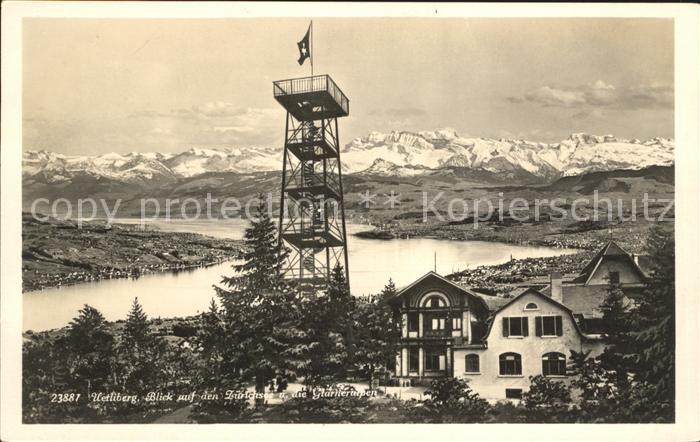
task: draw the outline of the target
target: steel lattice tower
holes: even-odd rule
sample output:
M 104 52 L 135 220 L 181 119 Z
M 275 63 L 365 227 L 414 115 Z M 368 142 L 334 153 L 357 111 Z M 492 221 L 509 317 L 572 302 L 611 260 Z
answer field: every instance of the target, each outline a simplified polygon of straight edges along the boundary
M 290 250 L 283 272 L 288 278 L 297 280 L 302 288 L 312 289 L 326 284 L 336 264 L 343 265 L 349 285 L 347 245 L 337 119 L 349 115 L 349 100 L 328 75 L 321 75 L 273 82 L 273 93 L 275 98 L 286 110 L 285 138 L 279 224 L 279 245 Z

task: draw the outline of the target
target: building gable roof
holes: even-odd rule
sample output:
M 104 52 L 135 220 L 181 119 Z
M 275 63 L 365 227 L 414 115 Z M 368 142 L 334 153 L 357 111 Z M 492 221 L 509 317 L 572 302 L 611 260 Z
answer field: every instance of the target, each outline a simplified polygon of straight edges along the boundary
M 590 337 L 584 334 L 574 316 L 573 311 L 561 303 L 556 301 L 548 296 L 537 290 L 532 288 L 528 288 L 520 294 L 509 301 L 491 314 L 488 329 L 483 338 L 483 342 L 487 342 L 493 327 L 497 315 L 506 308 L 517 301 L 521 298 L 527 295 L 533 295 L 553 304 L 563 310 L 571 319 L 578 334 L 585 339 L 590 339 Z
M 409 293 L 420 284 L 433 278 L 437 283 L 448 286 L 455 289 L 459 292 L 478 302 L 483 307 L 485 312 L 489 311 L 488 306 L 484 300 L 475 293 L 449 280 L 433 271 L 430 271 L 407 286 L 399 290 L 393 298 L 388 301 L 391 303 L 395 303 Z
M 586 284 L 588 283 L 603 260 L 608 259 L 622 259 L 629 263 L 632 268 L 640 275 L 642 279 L 646 279 L 646 275 L 632 257 L 616 243 L 611 239 L 589 262 L 580 273 L 572 282 Z

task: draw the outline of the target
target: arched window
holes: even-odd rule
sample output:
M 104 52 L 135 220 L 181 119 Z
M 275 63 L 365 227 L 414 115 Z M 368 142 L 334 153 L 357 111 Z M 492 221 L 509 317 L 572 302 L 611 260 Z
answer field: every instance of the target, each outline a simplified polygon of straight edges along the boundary
M 479 359 L 479 355 L 475 354 L 467 354 L 465 357 L 465 372 L 470 373 L 480 373 Z
M 509 352 L 511 353 L 504 353 L 499 356 L 499 375 L 522 375 L 522 363 L 520 354 Z
M 429 294 L 423 298 L 421 303 L 423 308 L 443 308 L 448 306 L 447 299 L 444 295 L 434 292 L 433 294 Z
M 542 360 L 542 372 L 544 376 L 566 376 L 566 357 L 563 353 L 551 352 L 543 355 Z
M 529 303 L 525 306 L 524 310 L 538 310 L 538 307 L 536 303 L 531 303 L 533 302 Z
M 433 297 L 429 298 L 428 306 L 433 308 L 444 307 L 444 302 L 441 298 L 437 297 Z

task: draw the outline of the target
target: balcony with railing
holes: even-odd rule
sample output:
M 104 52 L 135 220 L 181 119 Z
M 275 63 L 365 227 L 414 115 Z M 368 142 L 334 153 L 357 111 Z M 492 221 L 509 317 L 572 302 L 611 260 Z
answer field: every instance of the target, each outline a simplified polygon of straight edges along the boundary
M 451 337 L 451 332 L 450 330 L 442 329 L 434 329 L 436 330 L 429 329 L 425 329 L 423 332 L 423 338 L 437 338 L 442 339 Z
M 291 114 L 299 121 L 307 121 L 343 117 L 349 115 L 349 100 L 328 74 L 317 76 L 283 80 L 273 82 L 273 94 L 276 100 Z

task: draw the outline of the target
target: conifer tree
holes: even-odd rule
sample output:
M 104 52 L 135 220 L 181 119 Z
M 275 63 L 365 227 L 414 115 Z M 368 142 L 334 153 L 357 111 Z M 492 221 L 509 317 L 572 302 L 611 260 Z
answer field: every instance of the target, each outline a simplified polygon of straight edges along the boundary
M 226 365 L 237 367 L 233 373 L 240 374 L 242 380 L 255 380 L 256 393 L 263 393 L 268 382 L 279 372 L 296 372 L 303 364 L 299 356 L 303 351 L 300 347 L 305 337 L 299 326 L 301 315 L 301 299 L 299 293 L 293 289 L 283 277 L 281 271 L 287 252 L 278 248 L 276 228 L 271 220 L 261 196 L 250 227 L 245 230 L 243 263 L 233 266 L 236 275 L 222 278 L 223 287 L 215 287 L 223 308 L 222 316 L 226 335 L 226 344 L 222 353 L 227 360 Z
M 200 317 L 200 324 L 195 339 L 196 348 L 200 355 L 200 359 L 204 368 L 215 373 L 221 372 L 224 368 L 221 364 L 225 361 L 223 353 L 226 336 L 224 326 L 219 309 L 214 299 L 212 298 L 208 311 L 203 313 Z M 218 376 L 211 376 L 212 379 Z
M 122 388 L 126 390 L 141 393 L 154 389 L 168 381 L 165 377 L 164 368 L 166 349 L 166 343 L 151 331 L 148 318 L 139 302 L 135 297 L 122 331 L 118 348 L 119 360 L 121 367 L 121 374 Z
M 237 399 L 227 394 L 227 391 L 241 391 L 245 388 L 238 373 L 238 368 L 235 364 L 236 360 L 227 357 L 228 348 L 234 344 L 229 342 L 222 313 L 213 298 L 207 311 L 200 316 L 198 331 L 194 338 L 195 351 L 197 355 L 197 368 L 194 381 L 200 390 L 211 395 L 218 395 L 218 399 L 198 402 L 194 405 L 193 416 L 200 422 L 235 422 L 240 419 L 247 405 L 247 401 L 243 399 Z
M 605 325 L 605 330 L 603 337 L 606 347 L 600 358 L 603 368 L 614 371 L 616 376 L 618 388 L 627 388 L 629 384 L 629 375 L 632 355 L 634 351 L 632 340 L 630 336 L 631 318 L 632 312 L 625 306 L 625 296 L 619 284 L 610 284 L 607 290 L 607 294 L 599 308 L 603 315 L 602 319 Z
M 129 347 L 138 347 L 142 346 L 144 342 L 148 341 L 151 337 L 147 316 L 144 312 L 142 307 L 138 301 L 138 297 L 135 297 L 127 317 L 122 334 L 122 346 Z
M 260 195 L 250 227 L 245 230 L 244 239 L 244 250 L 240 258 L 244 263 L 232 266 L 237 275 L 229 277 L 223 276 L 222 281 L 231 291 L 244 290 L 251 292 L 258 296 L 263 293 L 275 290 L 282 291 L 289 288 L 287 283 L 282 276 L 282 268 L 289 251 L 279 247 L 276 228 L 266 209 L 262 195 Z
M 396 293 L 396 287 L 391 279 L 376 299 L 366 302 L 360 302 L 354 312 L 354 341 L 356 346 L 363 350 L 355 353 L 355 363 L 359 370 L 369 380 L 370 388 L 372 385 L 374 370 L 391 366 L 392 362 L 395 358 L 400 336 L 400 323 L 395 315 L 388 302 Z
M 323 386 L 343 377 L 349 365 L 350 352 L 352 336 L 351 315 L 354 305 L 354 301 L 349 292 L 343 267 L 338 264 L 333 268 L 327 289 L 305 303 L 303 324 L 308 338 L 306 352 L 308 356 L 308 362 L 301 372 L 307 386 Z
M 380 297 L 379 302 L 382 303 L 386 303 L 397 294 L 397 289 L 391 277 L 388 282 L 384 287 L 380 293 Z
M 599 357 L 582 362 L 577 379 L 572 383 L 582 390 L 582 420 L 600 422 L 672 422 L 674 417 L 675 369 L 675 261 L 673 232 L 655 226 L 650 231 L 646 253 L 654 258 L 652 274 L 642 295 L 636 298 L 636 306 L 625 309 L 622 305 L 622 296 L 618 287 L 611 287 L 605 301 L 601 307 L 608 329 L 604 337 L 609 347 Z
M 113 382 L 114 368 L 114 337 L 108 328 L 104 316 L 95 308 L 85 304 L 77 316 L 70 322 L 67 334 L 58 341 L 57 345 L 64 348 L 66 360 L 65 365 L 68 370 L 68 377 L 67 382 L 74 385 L 75 390 L 82 391 L 88 395 L 95 390 L 103 390 Z
M 649 385 L 649 392 L 658 416 L 668 421 L 672 421 L 674 416 L 675 385 L 675 250 L 674 233 L 657 226 L 651 229 L 647 245 L 647 254 L 654 257 L 651 278 L 639 301 L 636 311 L 634 328 L 632 338 L 638 350 L 634 356 L 633 363 L 635 367 L 635 379 Z

